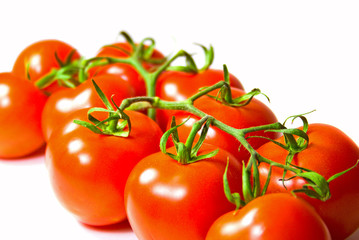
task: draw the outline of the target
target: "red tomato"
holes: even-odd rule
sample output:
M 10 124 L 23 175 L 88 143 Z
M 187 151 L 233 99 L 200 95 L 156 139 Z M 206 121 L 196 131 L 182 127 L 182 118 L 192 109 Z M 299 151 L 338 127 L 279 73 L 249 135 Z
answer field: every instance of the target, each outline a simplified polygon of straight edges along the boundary
M 29 76 L 32 82 L 36 82 L 38 80 L 51 72 L 51 70 L 60 68 L 60 65 L 58 61 L 55 56 L 57 55 L 62 62 L 66 62 L 67 59 L 73 51 L 73 54 L 70 61 L 73 61 L 80 58 L 79 53 L 71 46 L 64 42 L 57 40 L 42 40 L 34 43 L 25 48 L 19 55 L 16 60 L 14 64 L 12 72 L 16 75 L 23 78 L 28 79 Z M 56 91 L 61 87 L 55 82 L 50 85 L 44 88 L 43 90 L 49 93 L 52 93 Z
M 0 76 L 0 158 L 18 158 L 30 154 L 41 147 L 44 143 L 44 139 L 41 130 L 41 114 L 46 101 L 46 96 L 30 82 L 20 78 L 10 73 L 1 73 Z
M 131 227 L 139 239 L 144 240 L 165 240 L 169 239 L 174 240 L 179 240 L 188 239 L 195 240 L 204 239 L 207 232 L 213 221 L 226 212 L 230 211 L 234 206 L 226 199 L 223 188 L 223 176 L 228 158 L 230 162 L 229 167 L 228 178 L 231 189 L 238 191 L 241 189 L 241 165 L 231 154 L 219 148 L 219 152 L 214 157 L 189 164 L 181 164 L 161 152 L 150 155 L 139 162 L 135 167 L 131 173 L 126 184 L 125 193 L 125 205 Z M 199 152 L 200 155 L 210 152 L 218 148 L 214 146 L 203 144 Z M 173 147 L 168 149 L 169 152 L 176 153 Z
M 67 115 L 81 108 L 98 107 L 104 107 L 104 106 L 93 85 L 92 81 L 88 80 L 75 88 L 67 88 L 52 94 L 48 99 L 44 108 L 42 116 L 42 130 L 46 141 L 48 141 L 53 130 L 59 126 L 63 122 Z M 131 97 L 134 97 L 134 91 L 128 83 L 121 78 L 116 78 L 110 75 L 102 75 L 93 78 L 107 97 L 109 98 L 114 94 L 114 100 L 116 104 L 120 104 L 123 99 Z
M 205 240 L 236 240 L 240 239 L 247 240 L 251 239 L 270 240 L 288 239 L 293 240 L 330 240 L 331 238 L 328 229 L 323 221 L 314 209 L 306 202 L 289 194 L 281 193 L 270 194 L 259 197 L 253 200 L 241 209 L 236 211 L 232 211 L 225 214 L 215 221 L 208 232 Z
M 354 166 L 359 158 L 359 148 L 348 136 L 338 129 L 332 126 L 324 124 L 310 124 L 307 133 L 309 137 L 309 144 L 307 148 L 294 156 L 292 164 L 315 171 L 322 175 L 327 179 L 333 175 Z M 328 184 L 331 191 L 332 197 L 325 202 L 312 198 L 310 198 L 303 194 L 298 194 L 312 204 L 323 219 L 328 227 L 333 239 L 345 239 L 359 227 L 359 183 L 359 166 L 346 173 Z M 280 180 L 283 176 L 283 170 L 276 168 L 272 168 L 271 180 L 268 189 L 268 193 L 289 191 L 301 188 L 306 182 L 301 178 L 295 178 L 285 182 L 286 190 Z M 280 163 L 284 164 L 288 152 L 273 143 L 269 142 L 258 149 L 258 153 L 267 158 Z M 268 165 L 264 163 L 260 165 L 260 172 L 263 186 L 268 172 Z M 294 175 L 290 172 L 287 172 L 286 179 Z M 278 140 L 283 143 L 283 137 Z
M 207 87 L 215 84 L 220 81 L 224 81 L 224 75 L 223 70 L 208 69 L 200 72 L 196 74 L 195 73 L 191 73 L 176 71 L 168 71 L 161 74 L 158 79 L 156 85 L 156 95 L 160 97 L 161 99 L 171 101 L 181 101 L 186 99 L 198 92 L 200 88 Z M 162 110 L 160 108 L 157 112 L 157 121 L 164 132 L 167 125 L 167 120 L 172 118 L 168 116 L 171 116 L 173 112 L 166 110 Z M 239 80 L 233 75 L 229 73 L 230 86 L 243 90 L 243 87 Z
M 120 78 L 128 82 L 134 90 L 134 95 L 137 96 L 146 96 L 146 87 L 145 82 L 138 72 L 130 65 L 122 63 L 113 63 L 115 64 L 110 64 L 100 67 L 94 67 L 89 70 L 89 79 L 103 75 L 110 75 L 114 77 L 115 78 Z
M 68 211 L 70 211 L 81 222 L 91 225 L 106 225 L 115 223 L 126 219 L 126 214 L 124 204 L 124 189 L 127 178 L 130 172 L 137 162 L 143 158 L 155 152 L 159 151 L 159 143 L 162 133 L 160 129 L 156 123 L 145 115 L 137 112 L 131 111 L 126 112 L 131 119 L 132 129 L 129 137 L 119 137 L 107 135 L 96 134 L 84 127 L 78 125 L 72 122 L 73 119 L 87 120 L 87 109 L 82 109 L 75 112 L 68 117 L 65 124 L 55 130 L 47 145 L 46 154 L 45 159 L 53 189 L 58 199 Z M 102 113 L 96 112 L 99 120 L 105 119 L 107 115 Z
M 194 106 L 201 110 L 207 114 L 228 125 L 237 128 L 245 128 L 267 124 L 278 122 L 277 119 L 272 111 L 264 104 L 257 99 L 253 99 L 248 105 L 240 107 L 233 107 L 223 104 L 208 96 L 204 96 L 195 101 Z M 249 153 L 245 148 L 241 146 L 240 142 L 230 135 L 217 128 L 212 126 L 208 131 L 205 142 L 211 144 L 215 145 L 231 153 L 240 161 L 247 161 L 249 157 Z M 188 137 L 194 122 L 200 119 L 196 116 L 180 111 L 173 111 L 172 113 L 176 118 L 176 123 L 178 124 L 184 121 L 188 116 L 192 116 L 185 124 L 178 128 L 180 140 L 183 141 Z M 273 139 L 279 137 L 278 133 L 260 131 L 248 134 L 247 136 L 255 135 L 268 137 Z M 261 138 L 249 138 L 248 141 L 254 148 L 257 148 L 268 141 L 268 140 Z M 232 88 L 232 93 L 233 97 L 239 97 L 245 93 L 241 90 Z M 163 121 L 168 121 L 171 116 L 167 116 L 167 119 Z M 170 123 L 168 123 L 167 130 L 170 126 Z M 200 133 L 198 133 L 199 138 Z

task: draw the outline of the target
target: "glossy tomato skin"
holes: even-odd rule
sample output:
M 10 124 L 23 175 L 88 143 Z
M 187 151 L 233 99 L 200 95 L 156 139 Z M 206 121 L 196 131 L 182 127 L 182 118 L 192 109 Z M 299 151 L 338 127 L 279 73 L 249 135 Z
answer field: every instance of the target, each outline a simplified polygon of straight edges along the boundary
M 73 61 L 80 58 L 80 54 L 70 45 L 62 41 L 53 39 L 49 39 L 36 42 L 30 45 L 23 50 L 18 56 L 14 64 L 12 72 L 16 75 L 23 78 L 28 79 L 29 74 L 31 82 L 35 82 L 46 75 L 51 72 L 52 69 L 59 69 L 60 65 L 56 59 L 55 53 L 63 63 L 69 56 L 73 52 L 71 60 Z M 51 94 L 61 88 L 55 81 L 54 83 L 42 89 L 46 92 Z
M 11 73 L 0 73 L 0 158 L 19 158 L 32 153 L 40 148 L 44 144 L 44 140 L 41 129 L 41 114 L 46 101 L 46 96 L 30 82 L 18 77 Z
M 48 141 L 53 130 L 59 126 L 64 120 L 66 116 L 79 109 L 93 107 L 105 107 L 102 101 L 98 95 L 92 82 L 90 79 L 75 88 L 69 88 L 63 89 L 52 94 L 47 101 L 42 114 L 42 130 L 46 141 Z M 121 78 L 110 75 L 100 75 L 92 78 L 108 98 L 109 100 L 112 95 L 116 104 L 120 105 L 123 99 L 136 96 L 130 84 Z
M 181 101 L 186 99 L 197 93 L 201 88 L 210 86 L 224 80 L 224 74 L 222 70 L 213 69 L 209 69 L 196 73 L 192 73 L 177 71 L 167 71 L 162 73 L 159 77 L 156 83 L 156 96 L 157 96 L 164 100 L 173 101 Z M 168 119 L 171 119 L 171 115 L 172 115 L 174 111 L 158 109 L 157 114 L 156 120 L 164 132 L 168 123 Z M 243 90 L 243 87 L 241 83 L 234 75 L 230 74 L 230 86 Z
M 274 123 L 278 121 L 274 113 L 264 104 L 257 99 L 253 99 L 248 105 L 241 107 L 233 107 L 223 104 L 208 96 L 204 96 L 195 101 L 194 106 L 205 113 L 230 126 L 237 128 L 245 128 Z M 229 134 L 215 127 L 211 126 L 207 134 L 205 142 L 211 144 L 215 145 L 226 150 L 235 156 L 240 161 L 247 161 L 249 157 L 249 152 L 244 147 L 240 147 L 241 145 L 239 141 Z M 178 124 L 186 120 L 187 116 L 192 116 L 185 124 L 178 128 L 180 140 L 183 141 L 187 138 L 195 121 L 199 120 L 198 117 L 182 111 L 173 111 L 172 115 L 176 117 L 176 123 Z M 268 137 L 272 139 L 280 137 L 278 133 L 260 131 L 245 135 L 248 136 L 255 135 Z M 261 138 L 249 138 L 248 141 L 252 147 L 257 148 L 268 141 L 268 140 Z M 245 93 L 241 90 L 232 88 L 232 93 L 233 97 L 239 97 Z M 165 121 L 169 121 L 171 116 L 167 115 Z M 167 129 L 170 127 L 170 122 L 168 122 Z
M 275 194 L 268 194 L 255 199 L 239 210 L 226 213 L 215 221 L 208 232 L 205 240 L 252 240 L 256 239 L 265 240 L 304 240 L 332 240 L 327 227 L 313 207 L 303 200 L 286 193 L 277 193 Z
M 123 63 L 116 63 L 98 67 L 94 67 L 89 70 L 89 79 L 99 77 L 103 75 L 112 76 L 115 78 L 119 78 L 129 83 L 134 92 L 135 97 L 136 96 L 146 96 L 146 87 L 145 82 L 138 72 L 131 65 Z
M 132 228 L 137 237 L 142 240 L 165 240 L 169 239 L 173 240 L 188 239 L 195 240 L 204 239 L 207 232 L 213 221 L 226 212 L 230 211 L 234 207 L 225 197 L 223 189 L 223 174 L 225 169 L 227 158 L 229 159 L 229 168 L 228 177 L 230 186 L 233 191 L 240 191 L 241 187 L 241 166 L 233 156 L 220 148 L 218 154 L 212 158 L 185 165 L 179 163 L 161 152 L 153 154 L 145 158 L 135 166 L 128 179 L 125 190 L 125 203 L 129 221 Z M 211 145 L 203 144 L 199 154 L 207 153 L 217 148 Z M 174 153 L 173 147 L 167 151 Z
M 124 204 L 124 191 L 125 183 L 130 172 L 137 162 L 146 156 L 151 154 L 159 150 L 159 143 L 162 133 L 160 129 L 156 123 L 145 115 L 132 111 L 127 111 L 132 123 L 132 130 L 129 137 L 119 137 L 96 134 L 87 129 L 72 122 L 74 119 L 87 120 L 86 114 L 88 109 L 81 109 L 68 117 L 67 123 L 55 130 L 47 145 L 45 159 L 51 182 L 54 191 L 58 199 L 66 209 L 72 213 L 80 222 L 91 225 L 99 226 L 111 224 L 125 220 L 126 216 Z M 102 120 L 107 116 L 102 114 L 94 115 Z
M 329 125 L 316 123 L 317 124 L 310 124 L 308 129 L 309 143 L 308 147 L 303 151 L 295 155 L 292 164 L 313 170 L 324 176 L 327 179 L 335 174 L 354 166 L 359 158 L 359 148 L 350 138 L 337 128 Z M 328 227 L 333 239 L 345 239 L 357 229 L 359 225 L 359 186 L 357 183 L 359 180 L 359 168 L 358 166 L 351 171 L 332 181 L 329 185 L 332 197 L 325 202 L 316 199 L 310 198 L 303 194 L 297 194 L 313 205 Z M 267 193 L 284 192 L 301 188 L 306 182 L 300 178 L 295 178 L 285 182 L 287 191 L 283 186 L 281 179 L 283 175 L 283 171 L 277 167 L 272 169 L 271 179 Z M 258 153 L 276 162 L 284 164 L 288 152 L 272 143 L 267 143 L 258 149 Z M 262 163 L 260 167 L 261 180 L 263 186 L 267 175 L 269 165 Z M 289 178 L 292 174 L 288 172 L 285 178 Z M 283 137 L 278 140 L 283 142 Z

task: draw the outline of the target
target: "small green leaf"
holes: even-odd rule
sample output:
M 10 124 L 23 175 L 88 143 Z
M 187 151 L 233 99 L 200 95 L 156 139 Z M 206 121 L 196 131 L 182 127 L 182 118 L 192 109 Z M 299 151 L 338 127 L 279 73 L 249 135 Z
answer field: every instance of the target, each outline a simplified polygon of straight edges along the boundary
M 266 194 L 266 192 L 268 188 L 271 178 L 272 168 L 272 166 L 270 165 L 266 181 L 264 186 L 263 187 L 261 194 L 262 195 Z
M 121 31 L 120 34 L 121 35 L 125 38 L 127 43 L 129 43 L 132 47 L 134 52 L 136 47 L 136 46 L 133 40 L 127 32 L 123 31 Z M 128 55 L 130 55 L 129 53 Z
M 229 159 L 227 159 L 227 162 L 224 174 L 223 175 L 223 187 L 225 195 L 229 202 L 235 204 L 237 210 L 244 204 L 241 198 L 239 193 L 233 193 L 231 192 L 227 176 L 228 172 L 229 164 Z
M 315 172 L 305 172 L 296 174 L 299 177 L 301 177 L 305 179 L 308 183 L 303 186 L 303 189 L 295 190 L 295 192 L 303 192 L 307 194 L 308 196 L 319 199 L 323 201 L 325 201 L 330 198 L 331 194 L 330 193 L 329 184 L 322 175 L 319 174 Z
M 254 197 L 254 195 L 252 189 L 250 177 L 251 173 L 246 168 L 244 162 L 242 162 L 243 167 L 242 170 L 242 175 L 243 193 L 244 201 L 247 203 L 251 201 Z
M 79 120 L 74 120 L 73 122 L 77 124 L 87 128 L 93 132 L 97 134 L 103 134 L 103 132 L 98 128 L 92 124 L 88 122 Z
M 209 153 L 197 156 L 193 156 L 189 162 L 188 160 L 188 163 L 192 163 L 200 160 L 207 159 L 214 157 L 219 151 L 219 149 L 217 149 Z
M 347 169 L 332 176 L 327 180 L 328 183 L 343 175 L 356 167 L 357 167 L 358 163 L 359 163 L 359 159 L 358 159 L 355 165 Z
M 202 71 L 206 70 L 212 65 L 214 58 L 214 50 L 212 45 L 211 44 L 208 50 L 204 45 L 200 44 L 195 44 L 201 47 L 204 52 L 205 56 L 205 62 L 204 66 L 199 70 Z
M 190 117 L 187 118 L 187 119 L 178 125 L 174 126 L 167 131 L 163 134 L 160 140 L 160 150 L 164 153 L 168 155 L 174 159 L 176 160 L 178 159 L 173 158 L 173 154 L 169 154 L 166 150 L 167 144 L 167 142 L 169 138 L 174 131 L 177 131 L 177 128 L 181 126 L 186 123 L 189 119 Z
M 270 101 L 269 97 L 260 91 L 260 89 L 256 88 L 254 89 L 253 89 L 249 92 L 241 96 L 234 99 L 233 100 L 233 104 L 232 102 L 231 106 L 238 107 L 242 107 L 248 105 L 255 96 L 259 95 L 263 95 Z
M 113 110 L 114 110 L 108 99 L 100 88 L 92 78 L 92 82 L 94 86 L 97 93 L 104 104 L 108 109 Z
M 192 154 L 193 156 L 197 156 L 197 154 L 205 139 L 207 135 L 209 129 L 212 122 L 212 119 L 207 116 L 204 121 L 205 121 L 205 123 L 202 129 L 199 140 L 197 142 L 193 148 L 192 149 Z

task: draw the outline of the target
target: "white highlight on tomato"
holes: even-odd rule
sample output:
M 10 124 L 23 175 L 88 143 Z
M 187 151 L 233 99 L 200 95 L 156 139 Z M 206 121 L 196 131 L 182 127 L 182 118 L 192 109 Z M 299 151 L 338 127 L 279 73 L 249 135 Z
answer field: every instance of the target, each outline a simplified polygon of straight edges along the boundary
M 167 84 L 164 89 L 165 91 L 168 95 L 168 96 L 175 97 L 174 101 L 181 101 L 186 100 L 186 96 L 185 98 L 184 96 L 179 94 L 178 91 L 177 86 L 174 84 Z
M 186 189 L 182 187 L 178 186 L 178 187 L 169 186 L 162 184 L 157 184 L 157 185 L 153 187 L 153 192 L 157 195 L 170 199 L 177 200 L 181 200 L 186 194 Z
M 243 228 L 245 228 L 253 224 L 254 218 L 257 212 L 257 209 L 254 209 L 249 212 L 242 218 L 235 222 L 232 222 L 225 224 L 221 230 L 221 233 L 224 235 L 231 235 L 236 232 Z
M 128 81 L 128 78 L 126 74 L 122 74 L 124 73 L 124 70 L 123 69 L 116 66 L 112 66 L 114 67 L 110 67 L 107 71 L 108 73 L 113 74 L 120 75 L 121 73 L 121 78 L 126 81 Z
M 84 144 L 83 143 L 80 139 L 74 139 L 76 140 L 72 140 L 68 145 L 68 149 L 69 153 L 76 153 L 80 151 L 83 147 Z
M 41 56 L 40 54 L 36 54 L 32 56 L 30 60 L 30 68 L 34 69 L 36 72 L 40 73 L 42 69 L 41 66 Z
M 153 181 L 157 177 L 158 173 L 155 169 L 151 168 L 146 170 L 140 175 L 139 180 L 141 184 L 147 184 Z
M 67 134 L 73 131 L 79 127 L 80 125 L 77 124 L 73 122 L 70 122 L 70 123 L 66 125 L 63 133 L 66 134 Z
M 79 157 L 78 155 L 80 163 L 84 165 L 89 164 L 91 160 L 91 158 L 88 154 L 84 153 L 80 153 L 82 154 L 79 154 Z
M 91 95 L 91 91 L 89 88 L 81 93 L 73 99 L 65 98 L 60 100 L 56 105 L 56 109 L 57 109 L 62 112 L 68 112 L 74 109 L 86 108 L 90 107 L 88 103 L 88 101 Z
M 0 107 L 6 108 L 4 107 L 6 107 L 10 104 L 10 100 L 8 96 L 8 95 L 10 91 L 10 87 L 5 84 L 0 84 Z

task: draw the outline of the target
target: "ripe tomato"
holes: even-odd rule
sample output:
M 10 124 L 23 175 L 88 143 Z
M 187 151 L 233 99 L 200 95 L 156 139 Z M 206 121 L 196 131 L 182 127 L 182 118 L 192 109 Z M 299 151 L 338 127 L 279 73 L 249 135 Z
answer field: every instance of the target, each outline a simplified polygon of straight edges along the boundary
M 98 67 L 94 67 L 89 70 L 89 79 L 98 77 L 102 75 L 112 76 L 115 78 L 120 78 L 126 81 L 130 84 L 131 88 L 133 88 L 135 97 L 136 96 L 145 96 L 146 94 L 146 87 L 145 82 L 138 72 L 130 65 L 122 63 L 116 63 Z
M 204 239 L 207 232 L 213 221 L 226 212 L 230 211 L 234 206 L 226 199 L 223 188 L 223 177 L 228 157 L 229 163 L 228 179 L 231 189 L 238 191 L 241 189 L 241 166 L 237 160 L 229 153 L 219 148 L 219 152 L 213 157 L 188 164 L 183 165 L 161 152 L 156 153 L 149 156 L 140 161 L 135 167 L 131 173 L 126 184 L 125 193 L 125 204 L 129 222 L 134 232 L 140 240 L 166 240 L 164 239 L 178 240 L 188 239 L 195 240 Z M 203 144 L 199 151 L 199 155 L 206 154 L 218 148 L 214 146 Z M 175 153 L 175 147 L 168 148 L 168 152 Z
M 328 229 L 323 221 L 314 209 L 306 202 L 289 194 L 281 193 L 269 194 L 254 199 L 241 209 L 236 211 L 232 211 L 223 215 L 214 222 L 207 234 L 206 240 L 236 240 L 241 239 L 245 240 L 250 239 L 273 240 L 283 239 L 298 240 L 330 240 L 331 238 Z
M 155 152 L 159 151 L 159 143 L 162 132 L 156 123 L 145 115 L 141 113 L 130 111 L 125 112 L 131 118 L 132 129 L 129 137 L 119 137 L 94 133 L 88 129 L 72 122 L 72 119 L 87 120 L 87 109 L 81 109 L 68 116 L 65 124 L 55 130 L 47 145 L 45 159 L 53 189 L 58 199 L 68 211 L 70 211 L 80 222 L 91 225 L 106 225 L 115 223 L 126 219 L 126 214 L 124 204 L 124 189 L 127 178 L 130 172 L 137 162 L 143 158 Z M 107 115 L 102 112 L 97 112 L 93 114 L 100 120 L 106 119 Z
M 48 141 L 53 130 L 59 126 L 63 122 L 67 115 L 81 108 L 98 107 L 104 107 L 104 106 L 91 81 L 89 79 L 75 88 L 69 88 L 63 89 L 52 94 L 48 99 L 44 108 L 42 116 L 42 130 L 46 141 Z M 101 75 L 93 78 L 108 98 L 110 98 L 114 93 L 114 100 L 116 104 L 120 104 L 123 99 L 131 97 L 134 97 L 134 92 L 131 86 L 121 78 L 117 77 L 117 78 L 110 75 Z
M 228 125 L 237 128 L 245 128 L 278 122 L 277 119 L 272 111 L 264 104 L 258 100 L 253 98 L 251 102 L 248 105 L 240 107 L 233 107 L 223 104 L 208 96 L 203 96 L 196 100 L 193 105 L 207 114 Z M 247 161 L 249 157 L 249 153 L 245 148 L 241 146 L 240 142 L 230 135 L 215 127 L 211 126 L 207 134 L 205 142 L 211 144 L 215 145 L 231 153 L 240 161 Z M 199 117 L 180 111 L 173 111 L 173 116 L 175 116 L 177 124 L 178 124 L 186 120 L 188 116 L 192 116 L 185 124 L 178 128 L 179 137 L 182 142 L 186 139 L 190 132 L 194 122 L 198 121 Z M 260 131 L 248 134 L 247 136 L 255 135 L 268 137 L 273 139 L 279 137 L 278 133 Z M 249 138 L 248 141 L 254 148 L 257 148 L 268 141 L 268 140 L 261 138 Z M 239 97 L 245 93 L 241 90 L 232 88 L 232 97 Z M 172 116 L 167 116 L 166 122 Z M 171 127 L 169 122 L 167 128 Z M 200 133 L 198 133 L 199 138 Z
M 71 57 L 71 61 L 81 58 L 79 54 L 73 47 L 66 43 L 58 40 L 42 40 L 34 43 L 25 48 L 19 55 L 16 60 L 14 64 L 12 72 L 16 75 L 23 78 L 31 80 L 32 82 L 36 82 L 38 80 L 51 72 L 51 70 L 60 68 L 60 64 L 56 58 L 56 54 L 61 61 L 62 62 L 66 62 L 67 58 Z M 61 87 L 55 82 L 50 85 L 44 88 L 43 90 L 49 93 L 52 93 L 56 91 Z
M 348 136 L 338 129 L 332 126 L 324 124 L 310 124 L 307 133 L 309 137 L 309 144 L 307 148 L 294 156 L 292 163 L 297 166 L 309 169 L 319 173 L 326 179 L 355 165 L 359 157 L 359 148 Z M 357 229 L 359 225 L 359 186 L 357 183 L 359 180 L 359 166 L 336 179 L 330 182 L 329 186 L 332 195 L 330 199 L 324 202 L 314 198 L 310 198 L 303 194 L 298 194 L 313 205 L 328 227 L 333 239 L 345 239 Z M 270 182 L 267 193 L 292 191 L 300 188 L 306 183 L 303 179 L 298 177 L 284 182 L 287 190 L 283 187 L 283 183 L 279 179 L 283 179 L 283 170 L 273 167 Z M 258 149 L 258 153 L 267 158 L 280 163 L 284 164 L 288 152 L 280 147 L 273 143 L 269 142 Z M 268 172 L 268 164 L 261 163 L 259 168 L 263 186 Z M 285 178 L 289 178 L 294 175 L 288 171 Z M 283 143 L 283 137 L 278 140 Z
M 209 69 L 196 73 L 191 73 L 176 71 L 167 71 L 161 74 L 158 79 L 156 85 L 156 95 L 160 97 L 161 99 L 171 101 L 181 101 L 186 99 L 198 92 L 200 88 L 207 87 L 224 80 L 224 74 L 223 70 Z M 173 113 L 172 111 L 157 109 L 157 118 L 156 120 L 159 124 L 163 131 L 166 129 L 168 121 L 167 121 Z M 229 73 L 229 80 L 231 86 L 243 90 L 243 87 L 240 81 L 233 75 Z
M 30 154 L 41 147 L 44 143 L 44 139 L 41 130 L 41 114 L 46 101 L 46 96 L 30 82 L 18 77 L 11 73 L 1 73 L 0 76 L 0 158 L 18 158 Z

